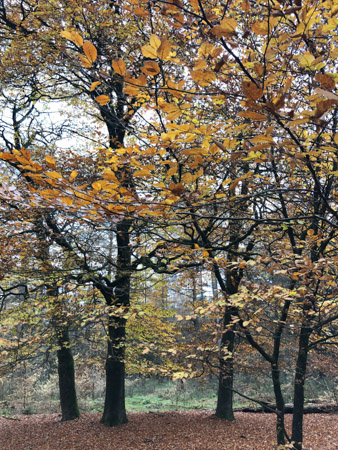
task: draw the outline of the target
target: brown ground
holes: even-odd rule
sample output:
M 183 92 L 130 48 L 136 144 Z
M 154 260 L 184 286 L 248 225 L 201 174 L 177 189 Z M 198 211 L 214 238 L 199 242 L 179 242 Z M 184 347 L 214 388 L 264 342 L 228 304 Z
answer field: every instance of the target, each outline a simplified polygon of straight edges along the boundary
M 185 412 L 143 413 L 129 414 L 129 423 L 115 428 L 107 428 L 99 423 L 100 415 L 86 413 L 79 419 L 73 421 L 61 423 L 58 414 L 44 414 L 28 416 L 16 416 L 20 421 L 0 418 L 0 448 L 4 450 L 71 449 L 89 450 L 94 449 L 132 450 L 141 449 L 171 450 L 214 449 L 240 450 L 249 449 L 266 450 L 275 448 L 275 437 L 274 433 L 275 417 L 271 414 L 236 413 L 236 422 L 226 422 L 216 418 L 210 411 L 189 411 Z M 337 415 L 321 414 L 311 414 L 305 416 L 305 433 L 304 448 L 315 450 L 336 450 L 338 446 L 337 442 L 338 430 Z M 288 414 L 287 421 L 289 427 L 291 418 Z

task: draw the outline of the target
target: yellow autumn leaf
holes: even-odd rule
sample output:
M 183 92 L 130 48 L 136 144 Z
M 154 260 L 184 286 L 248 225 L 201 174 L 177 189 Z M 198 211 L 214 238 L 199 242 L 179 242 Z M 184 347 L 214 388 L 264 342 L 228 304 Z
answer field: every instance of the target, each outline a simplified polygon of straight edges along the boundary
M 84 46 L 83 45 L 83 38 L 76 32 L 74 31 L 70 34 L 72 34 L 72 36 L 74 43 L 80 47 Z
M 304 55 L 301 55 L 297 57 L 299 62 L 300 66 L 305 67 L 310 67 L 315 58 L 314 57 L 311 53 L 307 52 L 305 52 Z
M 84 46 L 83 45 L 83 41 L 82 37 L 76 32 L 74 31 L 70 32 L 65 30 L 60 32 L 61 36 L 73 42 L 80 47 Z
M 251 28 L 252 31 L 257 35 L 266 36 L 268 33 L 268 23 L 266 22 L 255 22 Z
M 161 41 L 155 34 L 151 34 L 150 39 L 150 46 L 154 48 L 156 50 L 160 47 L 161 43 Z
M 132 84 L 127 84 L 125 87 L 124 91 L 126 95 L 135 96 L 136 96 L 140 93 L 140 89 Z
M 166 175 L 169 177 L 176 174 L 177 172 L 177 167 L 175 167 L 177 166 L 173 167 L 168 170 Z
M 60 35 L 66 39 L 69 40 L 73 41 L 72 36 L 71 32 L 64 30 L 65 31 L 61 31 Z
M 97 82 L 94 82 L 91 84 L 90 91 L 94 91 L 95 90 L 97 86 L 101 85 L 101 82 L 99 81 L 95 81 Z
M 162 60 L 164 60 L 168 58 L 170 54 L 171 50 L 171 45 L 167 39 L 163 39 L 162 41 L 161 39 L 161 44 L 157 50 L 157 56 Z
M 221 19 L 220 25 L 223 30 L 227 33 L 234 33 L 238 24 L 237 23 L 236 19 L 232 18 L 226 18 L 222 20 Z
M 59 179 L 63 177 L 58 173 L 56 171 L 52 171 L 50 172 L 46 172 L 46 175 L 50 178 L 55 179 Z
M 89 41 L 85 41 L 83 44 L 83 48 L 85 55 L 90 62 L 93 63 L 94 63 L 97 57 L 97 50 L 95 46 L 90 42 Z
M 95 100 L 102 106 L 106 105 L 110 100 L 110 97 L 106 95 L 101 95 L 95 98 Z
M 92 186 L 94 190 L 99 191 L 102 189 L 102 184 L 99 182 L 96 182 L 92 183 Z
M 144 74 L 148 75 L 153 76 L 157 75 L 160 71 L 160 68 L 158 64 L 154 61 L 146 61 L 141 69 Z
M 141 169 L 136 171 L 132 174 L 136 177 L 147 178 L 148 178 L 152 175 L 151 174 L 149 170 L 145 169 Z
M 55 158 L 50 157 L 52 156 L 47 155 L 46 154 L 45 159 L 49 167 L 55 168 L 56 167 L 56 163 L 54 159 Z
M 156 59 L 157 57 L 157 49 L 156 49 L 150 45 L 145 45 L 141 47 L 141 50 L 144 57 L 147 58 Z
M 198 84 L 204 87 L 209 86 L 212 82 L 216 80 L 216 76 L 214 72 L 210 70 L 203 70 L 205 71 L 199 70 L 194 70 L 196 71 L 191 71 L 190 74 L 193 80 Z
M 85 68 L 91 68 L 92 66 L 92 64 L 90 60 L 85 56 L 80 54 L 79 56 L 82 64 Z
M 72 181 L 77 177 L 78 173 L 78 172 L 77 170 L 73 170 L 70 175 L 70 181 Z
M 251 141 L 249 142 L 256 143 L 274 143 L 274 141 L 272 137 L 270 136 L 264 135 L 266 134 L 263 134 L 255 136 L 249 140 Z
M 61 197 L 61 201 L 69 206 L 71 206 L 73 203 L 73 199 L 69 197 Z
M 338 146 L 338 133 L 336 133 L 334 137 L 334 141 Z
M 115 72 L 120 75 L 123 76 L 125 75 L 126 71 L 126 66 L 123 60 L 121 59 L 116 60 L 118 61 L 113 61 L 112 64 L 112 66 Z
M 200 47 L 198 50 L 199 55 L 202 57 L 207 58 L 210 56 L 211 56 L 215 49 L 215 47 L 214 45 L 210 43 L 204 42 Z
M 182 111 L 177 105 L 173 104 L 166 104 L 163 108 L 162 107 L 163 111 L 167 113 L 167 119 L 170 120 L 174 120 L 179 117 L 182 113 Z

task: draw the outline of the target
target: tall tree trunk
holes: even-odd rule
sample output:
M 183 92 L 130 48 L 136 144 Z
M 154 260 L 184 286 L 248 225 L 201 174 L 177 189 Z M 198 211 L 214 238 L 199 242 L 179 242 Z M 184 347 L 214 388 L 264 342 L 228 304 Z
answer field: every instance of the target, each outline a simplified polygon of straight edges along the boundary
M 219 382 L 218 389 L 218 397 L 216 411 L 216 416 L 223 419 L 231 421 L 234 420 L 233 407 L 233 358 L 234 340 L 235 336 L 234 331 L 231 329 L 223 332 L 220 349 L 221 355 L 219 360 L 220 364 Z M 226 330 L 226 328 L 231 322 L 231 313 L 229 308 L 227 308 L 224 316 L 223 329 Z
M 125 349 L 126 327 L 126 318 L 112 314 L 114 315 L 109 316 L 108 329 L 108 347 L 106 363 L 106 389 L 104 411 L 100 422 L 108 426 L 116 426 L 127 422 L 125 403 Z M 129 243 L 130 235 L 129 237 L 130 220 L 124 219 L 117 226 L 117 246 L 118 250 L 117 261 L 117 266 L 115 278 L 115 289 L 102 290 L 108 306 L 121 307 L 126 314 L 130 303 L 130 282 L 131 274 L 130 270 L 131 254 Z
M 277 445 L 285 445 L 285 429 L 284 416 L 285 404 L 281 388 L 280 377 L 280 371 L 277 363 L 273 363 L 271 372 L 272 376 L 273 385 L 276 405 L 277 413 L 276 434 L 277 432 Z
M 67 327 L 57 330 L 58 336 L 58 343 L 60 348 L 57 351 L 58 369 L 60 401 L 62 417 L 62 421 L 72 420 L 81 416 L 78 408 L 75 383 L 74 361 L 70 347 L 68 330 Z
M 295 377 L 294 384 L 294 408 L 292 426 L 292 435 L 291 439 L 294 444 L 294 447 L 298 450 L 302 450 L 303 432 L 304 399 L 304 386 L 306 374 L 308 350 L 309 339 L 312 331 L 312 329 L 309 324 L 309 319 L 305 318 L 302 325 L 300 333 Z
M 125 320 L 120 319 L 116 318 L 109 318 L 109 336 L 106 366 L 106 388 L 104 410 L 103 415 L 100 422 L 107 426 L 116 426 L 127 422 L 127 419 L 125 405 L 125 369 L 124 354 L 125 326 Z

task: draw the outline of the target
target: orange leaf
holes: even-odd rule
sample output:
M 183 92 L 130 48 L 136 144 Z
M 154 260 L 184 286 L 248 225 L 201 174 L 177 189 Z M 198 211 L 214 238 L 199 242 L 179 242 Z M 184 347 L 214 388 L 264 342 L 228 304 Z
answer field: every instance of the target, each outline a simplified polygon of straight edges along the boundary
M 95 100 L 102 106 L 106 105 L 110 100 L 110 97 L 106 95 L 101 95 L 95 98 Z
M 72 181 L 77 177 L 78 173 L 78 172 L 77 170 L 73 170 L 70 175 L 70 181 Z
M 169 189 L 174 195 L 178 196 L 183 193 L 185 189 L 183 184 L 181 183 L 174 184 L 176 183 L 172 183 L 169 185 Z
M 126 71 L 126 66 L 123 60 L 121 59 L 116 60 L 118 61 L 113 61 L 112 64 L 112 66 L 115 72 L 120 75 L 123 76 L 125 75 Z
M 90 68 L 92 67 L 92 63 L 91 62 L 87 57 L 80 54 L 79 56 L 81 60 L 82 64 L 85 68 Z
M 50 171 L 52 172 L 46 172 L 46 175 L 50 178 L 55 179 L 59 179 L 63 177 L 58 173 L 54 171 Z
M 86 40 L 83 44 L 83 48 L 85 55 L 91 63 L 94 63 L 97 57 L 97 52 L 96 48 L 91 42 L 87 41 Z
M 96 88 L 96 87 L 100 85 L 102 83 L 99 81 L 95 81 L 97 82 L 94 82 L 91 84 L 90 91 L 94 91 Z

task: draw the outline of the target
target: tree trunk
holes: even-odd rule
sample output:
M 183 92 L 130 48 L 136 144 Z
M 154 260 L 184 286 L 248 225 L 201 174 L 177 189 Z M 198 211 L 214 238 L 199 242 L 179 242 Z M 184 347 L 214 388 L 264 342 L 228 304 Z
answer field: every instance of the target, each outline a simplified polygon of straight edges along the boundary
M 306 372 L 309 340 L 312 330 L 308 323 L 308 319 L 305 319 L 302 325 L 300 333 L 299 341 L 298 354 L 294 384 L 294 409 L 292 425 L 292 435 L 291 439 L 294 444 L 294 447 L 298 450 L 302 450 L 303 432 L 304 399 L 304 387 Z
M 235 336 L 234 332 L 231 328 L 223 333 L 221 341 L 221 349 L 220 347 L 221 354 L 219 362 L 220 362 L 219 384 L 218 391 L 218 397 L 216 411 L 216 416 L 223 419 L 231 421 L 234 420 L 233 407 L 233 356 L 234 340 Z M 231 314 L 229 308 L 227 308 L 224 317 L 223 329 L 226 330 L 227 325 L 229 325 L 231 321 Z
M 272 365 L 272 378 L 275 397 L 277 413 L 277 422 L 276 426 L 277 438 L 277 445 L 285 445 L 285 430 L 284 426 L 285 404 L 281 388 L 280 377 L 280 371 L 277 362 Z
M 106 389 L 104 411 L 100 422 L 108 426 L 116 426 L 127 422 L 125 406 L 125 349 L 126 327 L 126 318 L 112 314 L 108 320 L 108 347 L 106 363 Z M 117 259 L 117 267 L 115 277 L 115 288 L 114 292 L 110 289 L 104 289 L 103 292 L 108 306 L 114 306 L 123 309 L 124 313 L 127 313 L 130 302 L 130 284 L 131 274 L 130 270 L 131 254 L 129 243 L 130 238 L 129 234 L 130 220 L 124 219 L 117 226 L 117 246 L 118 250 Z
M 65 328 L 58 331 L 58 343 L 60 347 L 57 351 L 58 368 L 60 401 L 62 416 L 62 421 L 72 420 L 80 417 L 77 401 L 75 382 L 74 362 L 69 343 L 68 329 Z
M 100 422 L 107 426 L 116 426 L 127 422 L 127 419 L 125 405 L 125 374 L 124 351 L 125 327 L 125 319 L 124 324 L 119 322 L 118 318 L 110 318 L 108 348 L 106 364 L 106 388 L 104 410 L 103 415 Z

